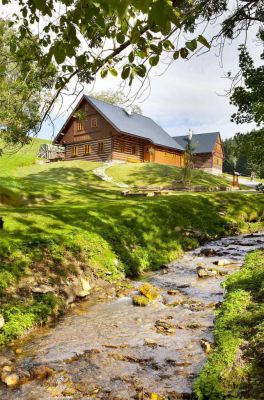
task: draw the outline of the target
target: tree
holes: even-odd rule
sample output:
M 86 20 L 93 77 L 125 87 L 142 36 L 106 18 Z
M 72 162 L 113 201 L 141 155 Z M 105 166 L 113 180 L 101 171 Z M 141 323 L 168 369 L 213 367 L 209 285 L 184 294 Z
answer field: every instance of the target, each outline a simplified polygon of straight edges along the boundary
M 186 143 L 184 156 L 183 177 L 183 183 L 186 184 L 191 184 L 192 176 L 192 171 L 194 167 L 195 157 L 195 148 L 192 143 L 192 135 L 193 133 L 191 129 L 189 131 L 188 137 L 185 139 Z
M 127 101 L 127 99 L 123 91 L 119 90 L 114 91 L 110 90 L 106 90 L 108 91 L 103 91 L 93 94 L 94 97 L 100 100 L 107 102 L 111 104 L 118 105 L 125 107 L 125 105 Z M 131 111 L 142 115 L 142 110 L 140 106 L 136 104 L 132 104 L 131 107 Z
M 237 153 L 244 155 L 247 159 L 248 164 L 251 170 L 257 173 L 260 178 L 264 178 L 264 129 L 255 130 L 246 134 L 242 134 L 238 133 L 235 137 L 237 146 Z
M 255 67 L 253 61 L 244 45 L 240 47 L 240 66 L 244 83 L 244 86 L 239 86 L 235 87 L 231 97 L 231 103 L 238 107 L 238 111 L 232 115 L 232 120 L 238 123 L 249 123 L 253 121 L 258 125 L 264 125 L 264 66 Z M 262 31 L 260 35 L 264 46 L 264 31 Z M 264 59 L 264 51 L 261 56 L 261 59 Z
M 26 37 L 26 35 L 20 43 L 14 29 L 8 27 L 8 23 L 0 19 L 0 124 L 0 137 L 5 143 L 12 146 L 16 144 L 23 145 L 29 143 L 31 134 L 35 134 L 39 129 L 43 115 L 49 104 L 50 89 L 52 88 L 56 71 L 54 67 L 50 64 L 46 66 L 40 65 L 35 61 L 41 54 L 40 48 L 38 47 L 37 42 L 32 36 Z
M 91 83 L 99 72 L 104 79 L 110 74 L 116 76 L 120 73 L 122 79 L 131 85 L 134 79 L 142 80 L 143 85 L 150 70 L 160 63 L 163 53 L 173 61 L 180 58 L 185 59 L 199 50 L 200 45 L 210 48 L 210 44 L 200 32 L 210 21 L 214 21 L 219 17 L 224 18 L 219 32 L 210 42 L 220 39 L 237 37 L 241 32 L 246 31 L 254 24 L 263 23 L 263 4 L 262 0 L 205 0 L 69 0 L 51 0 L 47 1 L 33 0 L 18 0 L 18 14 L 14 14 L 12 23 L 19 29 L 19 41 L 23 41 L 27 37 L 34 36 L 38 26 L 38 47 L 42 53 L 37 55 L 37 60 L 40 66 L 45 69 L 52 61 L 56 62 L 58 73 L 54 86 L 55 92 L 43 116 L 43 120 L 49 116 L 56 101 L 72 79 L 77 78 L 80 83 Z M 13 0 L 2 0 L 3 5 L 9 4 Z M 34 52 L 31 59 L 37 61 Z
M 236 171 L 243 175 L 249 175 L 250 173 L 250 168 L 247 161 L 247 156 L 239 151 L 236 136 L 231 138 L 226 139 L 223 141 L 224 153 L 223 172 L 231 174 L 235 171 Z

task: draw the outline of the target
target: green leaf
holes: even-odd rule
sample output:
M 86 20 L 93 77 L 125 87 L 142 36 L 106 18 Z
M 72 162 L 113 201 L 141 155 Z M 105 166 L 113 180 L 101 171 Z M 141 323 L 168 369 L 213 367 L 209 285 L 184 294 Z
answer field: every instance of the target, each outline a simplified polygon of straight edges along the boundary
M 189 53 L 188 49 L 184 48 L 181 48 L 180 50 L 180 54 L 183 59 L 186 59 Z
M 126 79 L 127 79 L 130 73 L 131 67 L 126 65 L 127 66 L 124 66 L 121 74 L 121 78 L 125 80 Z
M 149 63 L 152 67 L 156 66 L 159 62 L 159 55 L 155 55 L 157 56 L 150 57 L 149 62 Z
M 141 50 L 137 50 L 136 53 L 136 55 L 142 59 L 144 59 L 146 55 L 146 53 L 145 52 Z
M 66 57 L 66 54 L 65 49 L 63 43 L 59 42 L 56 42 L 53 47 L 53 52 L 55 59 L 58 64 L 62 64 L 64 61 Z
M 147 13 L 149 9 L 150 1 L 151 0 L 131 0 L 130 3 L 136 8 L 144 13 Z
M 134 61 L 135 55 L 134 51 L 131 51 L 128 57 L 129 62 L 132 63 Z
M 208 48 L 212 47 L 211 46 L 205 38 L 201 35 L 199 35 L 197 39 L 202 45 Z
M 186 47 L 191 51 L 195 51 L 197 47 L 197 43 L 196 39 L 194 39 L 188 42 L 186 42 Z
M 113 67 L 111 67 L 110 69 L 109 67 L 109 72 L 115 77 L 119 76 L 118 75 L 118 74 L 117 70 Z
M 125 35 L 120 32 L 116 35 L 117 42 L 121 44 L 124 43 L 125 39 Z
M 153 52 L 157 54 L 161 54 L 161 50 L 160 49 L 157 45 L 153 44 L 150 44 L 150 47 Z
M 179 52 L 180 51 L 176 50 L 173 55 L 173 59 L 175 60 L 179 58 Z
M 141 64 L 141 65 L 136 66 L 134 69 L 137 75 L 143 78 L 144 77 L 146 73 L 146 69 L 145 65 Z
M 166 50 L 174 49 L 175 47 L 171 41 L 167 39 L 167 41 L 166 39 L 163 43 L 163 48 Z
M 107 76 L 108 72 L 108 70 L 106 69 L 102 69 L 100 73 L 102 78 L 105 78 Z

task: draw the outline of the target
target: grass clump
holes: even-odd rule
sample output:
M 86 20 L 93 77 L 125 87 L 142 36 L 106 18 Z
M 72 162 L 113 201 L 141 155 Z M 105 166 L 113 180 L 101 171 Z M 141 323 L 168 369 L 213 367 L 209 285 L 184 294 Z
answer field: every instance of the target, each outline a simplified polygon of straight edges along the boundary
M 1 310 L 5 323 L 0 332 L 0 345 L 6 344 L 10 341 L 22 335 L 27 330 L 40 323 L 46 322 L 48 318 L 57 314 L 60 307 L 60 299 L 52 293 L 48 293 L 40 295 L 35 299 L 25 301 L 15 302 L 12 304 L 6 304 Z
M 207 362 L 194 386 L 195 394 L 199 400 L 217 400 L 232 399 L 236 400 L 255 399 L 260 399 L 264 392 L 263 376 L 264 372 L 264 308 L 263 304 L 264 296 L 264 251 L 257 251 L 248 255 L 243 268 L 229 277 L 224 284 L 227 290 L 227 295 L 223 304 L 218 313 L 214 331 L 215 349 L 208 357 Z

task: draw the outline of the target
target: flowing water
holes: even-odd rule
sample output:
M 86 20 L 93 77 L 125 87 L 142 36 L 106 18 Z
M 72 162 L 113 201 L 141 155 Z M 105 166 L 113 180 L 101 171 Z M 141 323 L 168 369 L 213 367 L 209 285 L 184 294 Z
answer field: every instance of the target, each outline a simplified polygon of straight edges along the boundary
M 46 366 L 53 370 L 51 374 L 47 373 L 45 379 L 31 379 L 19 387 L 11 389 L 0 384 L 0 400 L 81 399 L 107 399 L 111 400 L 144 399 L 156 398 L 153 394 L 157 394 L 163 399 L 186 399 L 191 398 L 193 380 L 199 372 L 206 358 L 205 343 L 213 341 L 212 333 L 215 309 L 223 299 L 224 292 L 220 285 L 225 273 L 231 273 L 239 268 L 247 252 L 257 248 L 264 248 L 264 233 L 225 238 L 213 242 L 186 254 L 180 259 L 171 263 L 164 269 L 149 276 L 147 280 L 160 289 L 160 298 L 146 307 L 133 306 L 131 297 L 134 293 L 127 297 L 85 301 L 58 321 L 54 326 L 38 329 L 22 341 L 16 343 L 2 354 L 2 365 L 9 359 L 20 374 L 30 374 L 37 366 Z M 222 273 L 216 277 L 198 278 L 196 270 L 197 266 L 216 267 Z M 229 264 L 223 267 L 217 266 L 218 261 L 229 259 Z M 141 283 L 136 281 L 134 292 Z M 14 351 L 19 347 L 19 355 Z

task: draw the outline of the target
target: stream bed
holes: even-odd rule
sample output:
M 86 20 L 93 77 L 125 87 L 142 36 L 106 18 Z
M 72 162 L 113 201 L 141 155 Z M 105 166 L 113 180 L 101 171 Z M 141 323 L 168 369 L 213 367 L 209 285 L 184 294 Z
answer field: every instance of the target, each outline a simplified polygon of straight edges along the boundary
M 160 297 L 146 307 L 137 307 L 132 304 L 132 296 L 143 282 L 135 282 L 135 290 L 128 297 L 88 300 L 81 303 L 51 327 L 46 327 L 35 330 L 22 341 L 18 341 L 1 353 L 0 360 L 2 366 L 11 362 L 18 374 L 25 376 L 24 384 L 12 389 L 0 384 L 0 400 L 99 399 L 111 400 L 148 399 L 190 399 L 192 395 L 192 384 L 206 359 L 208 347 L 213 346 L 213 327 L 215 310 L 223 299 L 224 291 L 220 286 L 227 273 L 232 273 L 240 267 L 247 252 L 264 247 L 264 233 L 248 235 L 224 238 L 207 244 L 193 251 L 187 253 L 180 259 L 171 263 L 165 268 L 148 276 L 148 281 L 159 288 Z M 219 271 L 216 276 L 198 278 L 197 267 Z M 27 378 L 33 374 L 35 379 Z

